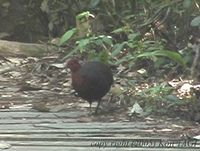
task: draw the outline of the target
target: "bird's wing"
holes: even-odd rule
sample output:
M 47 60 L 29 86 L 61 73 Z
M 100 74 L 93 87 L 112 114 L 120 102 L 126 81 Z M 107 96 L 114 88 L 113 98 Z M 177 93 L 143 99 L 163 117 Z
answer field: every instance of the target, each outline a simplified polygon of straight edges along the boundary
M 103 75 L 93 71 L 91 69 L 89 70 L 83 70 L 80 72 L 80 76 L 85 80 L 86 83 L 87 81 L 87 86 L 91 88 L 91 89 L 93 88 L 95 89 L 97 87 L 101 87 L 101 85 L 104 81 L 101 80 L 105 78 L 102 77 Z

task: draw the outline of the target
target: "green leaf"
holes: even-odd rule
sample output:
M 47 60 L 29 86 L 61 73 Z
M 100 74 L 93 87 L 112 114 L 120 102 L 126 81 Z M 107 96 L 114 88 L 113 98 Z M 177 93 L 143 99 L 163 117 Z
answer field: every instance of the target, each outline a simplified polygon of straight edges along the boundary
M 129 31 L 129 28 L 126 26 L 122 26 L 124 27 L 121 27 L 111 32 L 111 33 L 115 33 L 116 34 Z
M 99 58 L 101 62 L 107 63 L 109 59 L 109 56 L 107 51 L 105 50 L 101 51 L 99 54 Z
M 76 28 L 74 28 L 72 29 L 67 31 L 60 39 L 59 46 L 63 45 L 65 43 L 73 36 L 76 31 Z
M 177 102 L 181 100 L 175 95 L 170 94 L 170 95 L 165 96 L 165 98 L 168 100 L 166 101 L 174 102 L 172 103 Z
M 173 60 L 178 63 L 185 67 L 186 66 L 185 62 L 180 54 L 178 53 L 166 50 L 155 50 L 157 51 L 145 52 L 137 56 L 137 58 L 142 57 L 153 57 L 158 56 L 167 57 L 171 59 L 172 60 Z
M 83 12 L 79 14 L 76 16 L 76 20 L 79 20 L 85 17 L 86 17 L 86 18 L 90 16 L 94 17 L 95 16 L 88 11 L 84 11 L 86 12 Z
M 43 0 L 41 4 L 40 9 L 44 12 L 48 14 L 50 10 L 48 3 L 48 0 Z
M 132 40 L 139 36 L 139 34 L 137 33 L 132 33 L 134 34 L 129 34 L 128 37 L 129 40 Z
M 51 20 L 48 25 L 49 30 L 52 31 L 54 26 L 53 22 Z
M 78 47 L 80 50 L 80 52 L 84 52 L 83 51 L 88 44 L 89 44 L 90 40 L 88 39 L 83 39 L 79 41 L 78 42 Z
M 191 0 L 184 0 L 183 3 L 183 7 L 185 8 L 189 8 L 191 6 L 192 2 Z
M 110 33 L 115 33 L 115 34 L 119 33 L 124 32 L 124 29 L 123 28 L 119 28 L 115 30 Z
M 126 43 L 127 42 L 122 42 L 124 43 L 119 43 L 114 45 L 113 49 L 114 51 L 113 50 L 112 55 L 113 57 L 120 53 Z
M 128 54 L 120 59 L 116 60 L 117 61 L 113 63 L 116 65 L 119 65 L 123 63 L 124 62 L 130 62 L 130 66 L 132 62 L 133 63 L 135 59 L 135 57 L 129 53 Z
M 191 26 L 195 27 L 197 27 L 195 26 L 200 27 L 200 16 L 198 16 L 194 18 L 191 22 Z
M 99 4 L 100 0 L 91 0 L 88 7 L 90 8 L 94 8 Z
M 112 42 L 112 37 L 108 36 L 104 36 L 102 40 L 107 44 L 110 45 L 114 44 Z
M 132 107 L 129 114 L 131 115 L 136 114 L 143 115 L 144 113 L 144 112 L 140 105 L 136 102 L 135 103 Z

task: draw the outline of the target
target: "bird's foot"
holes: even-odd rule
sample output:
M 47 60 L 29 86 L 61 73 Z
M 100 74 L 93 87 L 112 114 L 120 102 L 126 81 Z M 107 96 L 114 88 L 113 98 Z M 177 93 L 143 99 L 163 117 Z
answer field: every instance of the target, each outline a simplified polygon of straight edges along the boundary
M 99 113 L 95 111 L 90 110 L 88 114 L 88 115 L 93 116 L 100 114 Z

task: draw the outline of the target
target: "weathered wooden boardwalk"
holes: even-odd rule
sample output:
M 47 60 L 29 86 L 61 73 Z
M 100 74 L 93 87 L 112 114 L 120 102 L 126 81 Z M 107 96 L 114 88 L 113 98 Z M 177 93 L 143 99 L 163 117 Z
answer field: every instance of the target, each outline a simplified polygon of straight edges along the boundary
M 177 149 L 173 148 L 162 147 L 158 148 L 140 147 L 135 147 L 134 145 L 135 139 L 160 139 L 169 138 L 172 133 L 177 133 L 182 128 L 177 125 L 176 126 L 153 122 L 148 123 L 146 122 L 100 122 L 102 121 L 94 122 L 84 122 L 79 119 L 84 116 L 80 112 L 76 111 L 69 111 L 52 113 L 50 112 L 40 112 L 32 110 L 27 107 L 22 108 L 8 109 L 0 109 L 0 140 L 3 145 L 8 145 L 6 151 L 36 151 L 40 150 L 45 151 L 58 151 L 67 151 L 65 150 L 74 151 L 81 150 L 85 151 L 92 150 L 105 150 L 103 151 L 110 150 L 108 151 L 115 150 L 123 151 L 130 150 L 175 150 L 188 150 L 188 148 Z
M 129 120 L 127 113 L 123 113 L 118 110 L 108 113 L 101 114 L 96 116 L 90 116 L 86 107 L 77 100 L 70 102 L 70 99 L 65 96 L 60 99 L 60 94 L 56 96 L 55 93 L 43 91 L 25 92 L 19 92 L 16 84 L 9 80 L 2 82 L 0 80 L 0 146 L 0 150 L 13 151 L 80 151 L 127 151 L 141 151 L 145 150 L 156 151 L 164 150 L 167 151 L 200 150 L 200 146 L 199 141 L 196 145 L 196 149 L 191 149 L 194 142 L 189 142 L 185 145 L 183 141 L 181 144 L 182 148 L 169 148 L 169 142 L 164 139 L 175 140 L 180 138 L 184 131 L 184 126 L 194 127 L 191 125 L 184 124 L 173 120 L 150 119 L 140 120 L 135 119 Z M 65 110 L 59 110 L 60 106 L 55 110 L 51 110 L 48 112 L 42 112 L 34 108 L 33 104 L 40 104 L 40 102 L 58 102 L 63 99 L 68 103 L 64 105 Z M 159 141 L 164 138 L 162 142 Z

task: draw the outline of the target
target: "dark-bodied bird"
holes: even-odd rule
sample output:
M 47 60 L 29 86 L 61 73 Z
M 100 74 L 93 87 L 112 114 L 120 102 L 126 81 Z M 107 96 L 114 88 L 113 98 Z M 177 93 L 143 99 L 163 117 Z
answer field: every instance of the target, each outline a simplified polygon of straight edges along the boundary
M 93 101 L 98 101 L 97 108 L 96 106 L 95 114 L 97 113 L 101 100 L 102 97 L 109 91 L 111 86 L 113 83 L 113 76 L 111 71 L 109 67 L 103 63 L 95 61 L 88 62 L 82 65 L 80 65 L 78 60 L 76 59 L 72 59 L 67 63 L 67 67 L 71 70 L 72 86 L 81 98 L 82 98 L 88 101 L 90 105 L 90 109 L 91 109 L 91 105 Z

